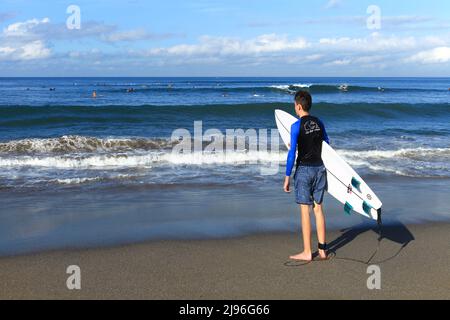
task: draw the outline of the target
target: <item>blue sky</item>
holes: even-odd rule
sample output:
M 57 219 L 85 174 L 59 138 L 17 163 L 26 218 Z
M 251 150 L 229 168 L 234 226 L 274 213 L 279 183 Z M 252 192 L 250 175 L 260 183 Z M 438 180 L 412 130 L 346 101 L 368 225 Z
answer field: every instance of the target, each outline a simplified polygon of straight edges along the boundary
M 0 4 L 0 76 L 450 76 L 450 2 L 446 0 L 410 1 L 402 0 L 318 0 L 314 1 L 286 0 L 183 0 L 160 1 L 126 0 L 69 1 L 57 0 L 2 0 Z M 80 8 L 80 29 L 69 30 L 66 25 L 68 6 L 73 4 Z M 371 15 L 367 10 L 372 4 L 380 8 L 380 29 L 368 28 L 367 21 Z

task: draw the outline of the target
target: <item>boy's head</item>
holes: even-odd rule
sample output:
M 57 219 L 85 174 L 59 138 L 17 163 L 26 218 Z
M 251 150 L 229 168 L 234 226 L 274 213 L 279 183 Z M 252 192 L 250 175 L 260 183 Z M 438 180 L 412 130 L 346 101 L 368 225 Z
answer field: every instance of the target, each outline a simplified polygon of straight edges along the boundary
M 302 110 L 309 113 L 310 109 L 311 111 L 312 103 L 312 98 L 309 92 L 300 90 L 296 93 L 295 98 L 295 108 L 297 113 L 299 114 L 301 110 Z

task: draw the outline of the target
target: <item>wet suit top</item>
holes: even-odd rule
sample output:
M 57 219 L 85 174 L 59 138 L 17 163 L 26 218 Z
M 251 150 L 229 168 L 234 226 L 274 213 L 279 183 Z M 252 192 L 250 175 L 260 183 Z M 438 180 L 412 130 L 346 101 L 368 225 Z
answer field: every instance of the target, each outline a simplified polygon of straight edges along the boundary
M 301 166 L 320 166 L 324 164 L 321 157 L 322 149 L 322 142 L 325 141 L 329 144 L 329 139 L 325 127 L 321 121 L 321 120 L 315 117 L 309 115 L 303 117 L 291 126 L 291 137 L 290 150 L 288 154 L 286 173 L 286 176 L 290 176 L 294 166 L 297 149 L 299 150 L 297 160 L 296 167 Z

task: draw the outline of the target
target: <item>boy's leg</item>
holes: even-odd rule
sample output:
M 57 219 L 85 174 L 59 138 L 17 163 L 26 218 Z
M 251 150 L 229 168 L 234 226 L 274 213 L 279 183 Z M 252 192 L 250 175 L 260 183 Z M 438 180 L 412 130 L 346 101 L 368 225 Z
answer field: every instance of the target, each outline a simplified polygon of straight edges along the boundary
M 314 212 L 316 221 L 317 235 L 319 243 L 324 244 L 326 244 L 326 223 L 323 211 L 323 206 L 318 204 L 315 204 L 314 208 Z M 321 258 L 326 259 L 327 255 L 325 250 L 319 250 L 319 254 Z
M 324 215 L 323 210 L 323 201 L 324 193 L 327 188 L 327 169 L 323 166 L 317 169 L 316 176 L 313 185 L 313 196 L 315 204 L 314 209 L 315 216 L 316 220 L 317 233 L 319 244 L 326 244 L 326 224 Z M 326 250 L 319 249 L 319 254 L 321 259 L 327 259 Z
M 290 258 L 295 260 L 310 261 L 312 260 L 311 239 L 311 232 L 310 209 L 309 205 L 300 205 L 301 213 L 301 217 L 302 231 L 304 247 L 304 251 L 297 255 L 291 256 Z

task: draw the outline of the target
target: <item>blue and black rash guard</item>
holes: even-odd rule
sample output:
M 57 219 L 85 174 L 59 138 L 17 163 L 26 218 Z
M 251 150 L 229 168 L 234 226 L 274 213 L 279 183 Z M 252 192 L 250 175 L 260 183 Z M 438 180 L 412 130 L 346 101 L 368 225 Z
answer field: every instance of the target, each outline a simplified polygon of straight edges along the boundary
M 294 165 L 297 152 L 299 149 L 296 166 L 320 166 L 324 164 L 321 157 L 322 149 L 322 142 L 325 141 L 329 144 L 329 139 L 324 124 L 317 118 L 309 115 L 303 117 L 291 126 L 291 138 L 290 149 L 288 155 L 286 172 L 286 176 L 291 176 Z

